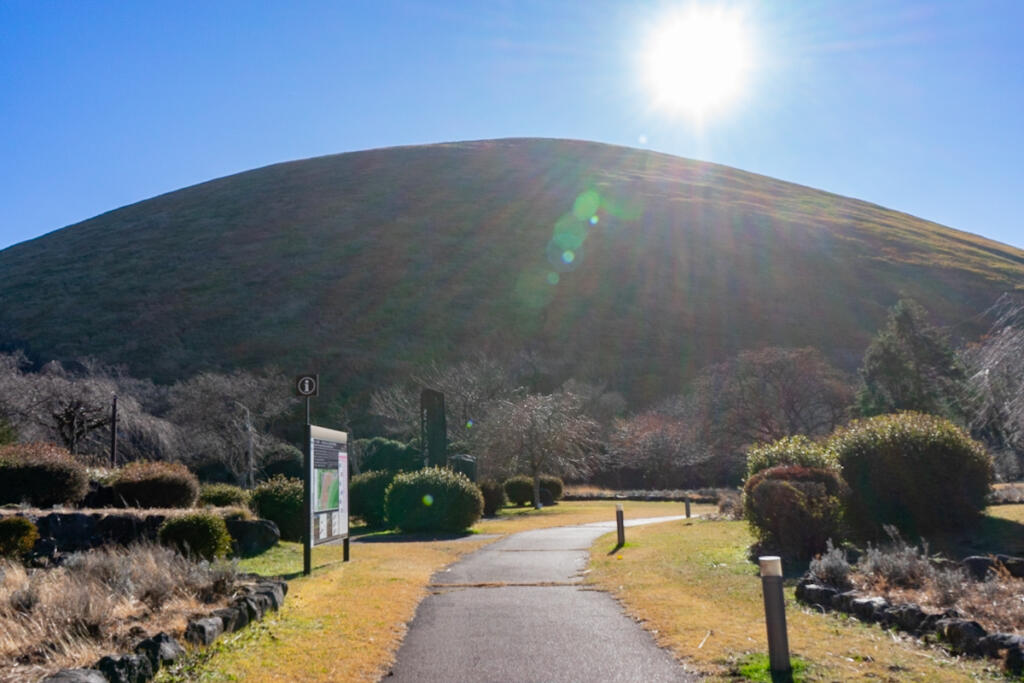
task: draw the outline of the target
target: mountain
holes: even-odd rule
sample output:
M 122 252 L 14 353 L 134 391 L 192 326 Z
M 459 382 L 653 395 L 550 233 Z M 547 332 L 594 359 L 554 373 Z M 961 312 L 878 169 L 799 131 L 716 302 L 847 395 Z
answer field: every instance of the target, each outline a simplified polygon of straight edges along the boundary
M 957 335 L 968 339 L 985 331 L 979 315 L 1004 291 L 1024 288 L 1024 251 L 871 204 L 723 166 L 622 147 L 568 140 L 510 139 L 371 150 L 282 163 L 202 183 L 124 207 L 0 251 L 0 348 L 23 347 L 40 360 L 91 355 L 128 366 L 133 373 L 166 382 L 205 369 L 275 365 L 290 374 L 318 370 L 328 399 L 363 398 L 372 387 L 404 378 L 419 362 L 456 360 L 481 352 L 501 355 L 525 351 L 547 360 L 551 382 L 569 376 L 602 380 L 640 404 L 675 391 L 701 367 L 745 349 L 768 345 L 817 346 L 842 367 L 855 368 L 870 338 L 900 295 L 913 296 Z

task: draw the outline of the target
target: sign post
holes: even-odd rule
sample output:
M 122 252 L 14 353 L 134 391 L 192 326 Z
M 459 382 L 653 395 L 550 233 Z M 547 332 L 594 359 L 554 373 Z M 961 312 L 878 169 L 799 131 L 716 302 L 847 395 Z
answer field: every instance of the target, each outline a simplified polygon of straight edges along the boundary
M 296 393 L 300 396 L 305 398 L 306 402 L 306 425 L 310 424 L 310 398 L 318 395 L 319 385 L 318 374 L 305 374 L 297 377 L 295 383 Z

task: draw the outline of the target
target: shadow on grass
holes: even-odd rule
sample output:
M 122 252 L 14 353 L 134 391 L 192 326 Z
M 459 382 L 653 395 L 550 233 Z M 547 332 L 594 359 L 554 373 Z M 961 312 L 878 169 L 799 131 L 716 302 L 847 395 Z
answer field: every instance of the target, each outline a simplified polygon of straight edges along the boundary
M 932 548 L 951 557 L 961 557 L 971 555 L 1004 554 L 1015 556 L 1024 555 L 1024 524 L 1011 520 L 985 515 L 975 528 L 958 533 L 927 539 Z
M 413 533 L 403 533 L 388 531 L 384 531 L 353 537 L 352 541 L 360 543 L 398 543 L 460 540 L 477 537 L 482 535 L 472 532 L 435 532 Z

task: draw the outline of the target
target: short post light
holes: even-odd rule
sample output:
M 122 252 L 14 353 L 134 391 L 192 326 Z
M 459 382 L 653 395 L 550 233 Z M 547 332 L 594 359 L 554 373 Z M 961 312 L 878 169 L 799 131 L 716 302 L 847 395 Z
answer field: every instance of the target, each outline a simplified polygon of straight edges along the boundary
M 766 618 L 770 670 L 774 674 L 785 674 L 791 671 L 785 613 L 781 559 L 779 556 L 760 556 L 759 562 Z

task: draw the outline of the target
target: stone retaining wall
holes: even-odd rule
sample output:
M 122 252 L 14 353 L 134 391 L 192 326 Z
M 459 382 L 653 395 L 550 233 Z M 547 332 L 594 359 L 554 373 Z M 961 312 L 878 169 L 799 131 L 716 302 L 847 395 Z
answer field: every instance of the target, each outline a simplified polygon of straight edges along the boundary
M 144 683 L 152 679 L 162 667 L 175 663 L 185 652 L 183 646 L 168 634 L 162 632 L 138 643 L 131 653 L 103 657 L 90 668 L 61 670 L 44 678 L 41 683 Z M 256 584 L 243 588 L 226 607 L 218 609 L 206 616 L 189 620 L 182 638 L 187 642 L 199 646 L 210 646 L 221 634 L 237 631 L 263 618 L 267 612 L 278 610 L 283 604 L 288 588 L 287 582 L 280 580 L 262 580 Z
M 953 652 L 970 656 L 982 656 L 1002 659 L 1008 672 L 1018 676 L 1024 672 L 1024 637 L 1014 634 L 999 633 L 989 634 L 981 625 L 954 608 L 941 613 L 928 613 L 914 603 L 892 604 L 882 597 L 865 595 L 857 591 L 841 591 L 833 587 L 815 583 L 812 577 L 806 576 L 797 584 L 796 599 L 802 603 L 849 614 L 866 623 L 876 623 L 888 628 L 897 629 L 921 638 L 935 637 L 949 647 Z

